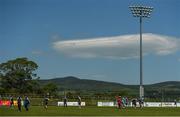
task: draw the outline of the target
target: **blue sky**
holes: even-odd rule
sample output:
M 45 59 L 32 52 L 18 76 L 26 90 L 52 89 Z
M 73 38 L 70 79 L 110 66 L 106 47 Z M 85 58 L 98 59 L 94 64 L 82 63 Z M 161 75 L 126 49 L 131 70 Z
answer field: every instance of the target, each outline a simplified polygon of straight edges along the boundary
M 154 8 L 150 19 L 143 19 L 143 49 L 144 53 L 143 64 L 143 69 L 144 83 L 148 84 L 165 81 L 180 81 L 180 13 L 180 1 L 178 0 L 94 0 L 0 0 L 0 63 L 19 57 L 26 57 L 38 63 L 39 69 L 35 72 L 43 79 L 68 76 L 75 76 L 84 79 L 91 79 L 100 80 L 130 84 L 139 84 L 139 49 L 139 22 L 138 18 L 134 18 L 130 12 L 128 5 L 142 5 L 153 6 Z

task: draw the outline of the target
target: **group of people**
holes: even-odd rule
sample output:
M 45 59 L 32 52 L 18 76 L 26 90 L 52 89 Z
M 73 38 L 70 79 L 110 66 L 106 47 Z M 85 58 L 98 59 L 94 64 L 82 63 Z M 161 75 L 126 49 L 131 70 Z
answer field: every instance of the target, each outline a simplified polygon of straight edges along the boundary
M 30 102 L 29 98 L 26 96 L 25 95 L 24 102 L 21 97 L 19 96 L 17 99 L 17 103 L 18 109 L 20 112 L 22 109 L 21 110 L 22 106 L 22 100 L 23 102 L 23 104 L 26 111 L 28 111 L 29 110 Z M 128 98 L 126 97 L 116 96 L 117 107 L 121 109 L 121 108 L 125 108 L 126 107 L 130 104 Z M 142 108 L 143 106 L 143 99 L 138 99 L 134 98 L 130 101 L 132 101 L 132 105 L 135 109 L 137 107 L 137 103 L 139 103 L 139 107 Z M 47 110 L 48 106 L 48 104 L 49 98 L 47 97 L 46 96 L 43 100 L 43 105 L 46 110 Z M 66 96 L 65 95 L 63 99 L 64 107 L 65 107 L 69 106 L 67 104 L 68 101 Z M 12 95 L 10 98 L 10 107 L 13 107 L 14 105 L 14 100 Z M 79 96 L 78 95 L 77 100 L 79 108 L 81 108 L 81 97 Z
M 49 99 L 46 97 L 45 97 L 43 101 L 44 108 L 47 110 L 48 104 Z M 67 104 L 68 100 L 66 96 L 64 96 L 63 101 L 64 107 L 65 107 L 69 106 Z M 77 100 L 79 108 L 81 108 L 81 97 L 79 96 L 78 95 Z
M 81 97 L 79 96 L 78 95 L 77 100 L 79 108 L 81 108 Z M 65 107 L 67 107 L 67 97 L 65 96 L 63 100 L 64 106 Z
M 17 103 L 18 111 L 22 112 L 20 111 L 22 111 L 22 105 L 24 105 L 25 110 L 28 111 L 29 109 L 30 104 L 30 100 L 29 100 L 28 96 L 25 96 L 24 102 L 20 96 L 17 98 Z M 47 110 L 49 98 L 45 97 L 43 101 L 43 105 L 46 110 Z M 10 107 L 11 109 L 14 105 L 14 99 L 12 95 L 10 98 Z
M 116 96 L 117 107 L 121 109 L 122 108 L 124 108 L 128 106 L 129 102 L 128 98 L 126 97 L 117 96 L 117 98 Z
M 25 97 L 24 102 L 21 97 L 19 96 L 17 99 L 17 103 L 18 109 L 21 113 L 22 107 L 22 101 L 23 101 L 24 107 L 27 112 L 29 110 L 30 102 L 29 98 L 26 96 Z M 11 109 L 14 105 L 14 99 L 12 95 L 10 98 L 10 107 Z
M 130 104 L 128 99 L 129 98 L 125 97 L 118 96 L 116 97 L 117 107 L 121 109 L 121 108 L 125 108 L 126 107 Z M 134 98 L 131 100 L 132 104 L 132 105 L 135 109 L 137 107 L 137 103 L 138 103 L 140 108 L 144 107 L 143 106 L 144 102 L 142 98 L 136 99 L 138 98 Z
M 24 102 L 21 97 L 19 96 L 17 99 L 18 112 L 19 110 L 21 113 L 22 109 L 22 105 L 24 105 L 25 110 L 28 111 L 29 110 L 30 102 L 29 98 L 26 96 L 25 97 Z M 42 103 L 45 109 L 47 110 L 48 106 L 49 97 L 48 99 L 47 95 L 43 100 Z M 14 105 L 14 100 L 13 96 L 10 96 L 10 107 L 11 109 Z M 67 104 L 68 101 L 66 95 L 63 99 L 64 104 L 64 108 L 65 107 L 69 106 Z M 79 95 L 77 98 L 79 108 L 81 108 L 81 98 Z M 21 102 L 23 101 L 23 103 Z
M 138 98 L 140 99 L 134 98 L 132 100 L 132 105 L 135 109 L 137 106 L 137 101 L 138 103 L 140 108 L 142 108 L 144 103 L 144 102 L 143 98 Z

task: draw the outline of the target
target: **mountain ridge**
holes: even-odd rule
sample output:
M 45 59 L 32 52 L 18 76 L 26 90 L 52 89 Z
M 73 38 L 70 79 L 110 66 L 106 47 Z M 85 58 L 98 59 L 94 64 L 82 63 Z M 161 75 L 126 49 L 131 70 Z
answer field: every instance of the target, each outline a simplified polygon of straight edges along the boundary
M 89 79 L 83 79 L 73 76 L 67 76 L 65 77 L 59 77 L 48 79 L 40 79 L 40 81 L 63 81 L 70 80 L 74 80 L 79 81 L 77 80 L 86 81 L 92 81 L 99 82 L 108 83 L 117 84 L 131 86 L 140 86 L 137 84 L 125 84 L 116 82 L 106 81 L 99 80 Z M 145 84 L 145 86 L 155 85 L 159 85 L 172 84 L 180 84 L 180 81 L 164 81 L 160 82 L 148 84 Z
M 86 90 L 91 91 L 103 92 L 112 91 L 121 91 L 134 92 L 138 92 L 139 88 L 139 85 L 127 85 L 119 83 L 103 81 L 95 80 L 86 79 L 82 79 L 72 76 L 67 76 L 67 77 L 48 79 L 44 79 L 40 80 L 40 82 L 43 86 L 44 85 L 50 82 L 51 82 L 57 85 L 59 89 L 64 90 L 78 90 L 83 91 L 81 90 L 88 91 Z M 166 82 L 162 82 L 153 84 L 144 85 L 145 89 L 146 92 L 151 91 L 155 91 L 157 92 L 163 89 L 164 90 L 168 90 L 173 92 L 174 91 L 180 91 L 180 81 L 164 81 Z

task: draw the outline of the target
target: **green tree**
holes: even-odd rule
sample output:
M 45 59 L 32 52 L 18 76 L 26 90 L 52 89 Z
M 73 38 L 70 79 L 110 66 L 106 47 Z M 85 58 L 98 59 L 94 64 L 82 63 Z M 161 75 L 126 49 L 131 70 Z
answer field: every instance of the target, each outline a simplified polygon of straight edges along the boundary
M 49 83 L 43 86 L 43 88 L 44 93 L 48 94 L 47 93 L 52 96 L 52 95 L 56 95 L 56 94 L 58 90 L 58 88 L 56 84 L 52 83 Z
M 35 84 L 37 84 L 35 80 L 39 79 L 35 73 L 33 73 L 38 67 L 38 66 L 35 62 L 31 61 L 30 61 L 26 58 L 17 58 L 17 59 L 6 61 L 8 62 L 2 63 L 0 65 L 0 69 L 1 83 L 1 87 L 5 89 L 7 93 L 8 92 L 13 92 L 15 91 L 19 93 L 27 93 L 32 91 Z

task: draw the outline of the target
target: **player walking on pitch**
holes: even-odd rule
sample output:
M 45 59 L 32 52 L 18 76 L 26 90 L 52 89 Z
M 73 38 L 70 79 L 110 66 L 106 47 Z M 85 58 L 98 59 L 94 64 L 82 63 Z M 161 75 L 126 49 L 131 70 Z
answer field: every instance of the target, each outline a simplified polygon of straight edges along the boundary
M 81 107 L 81 98 L 82 97 L 78 96 L 78 105 L 80 109 Z
M 67 97 L 65 95 L 64 100 L 64 107 L 67 107 Z
M 118 108 L 121 109 L 122 107 L 122 101 L 121 96 L 118 96 L 117 99 Z
M 30 104 L 29 98 L 26 96 L 24 102 L 24 106 L 27 112 L 29 109 L 30 108 L 28 108 Z
M 21 113 L 21 104 L 22 98 L 19 96 L 17 100 L 18 108 L 18 109 Z
M 49 100 L 46 96 L 43 101 L 43 105 L 46 110 L 47 110 L 48 106 L 48 102 Z
M 10 98 L 10 108 L 14 106 L 14 100 L 12 95 Z

